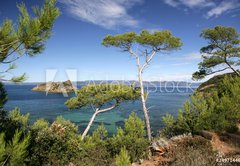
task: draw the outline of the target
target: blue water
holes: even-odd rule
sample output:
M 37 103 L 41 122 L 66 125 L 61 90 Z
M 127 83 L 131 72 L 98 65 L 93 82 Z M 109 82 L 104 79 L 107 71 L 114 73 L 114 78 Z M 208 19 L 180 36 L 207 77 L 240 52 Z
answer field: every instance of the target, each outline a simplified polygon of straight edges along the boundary
M 16 106 L 20 108 L 22 114 L 30 113 L 30 124 L 37 120 L 35 119 L 43 118 L 51 122 L 55 120 L 57 116 L 62 116 L 66 119 L 70 120 L 78 125 L 81 133 L 87 124 L 87 123 L 93 112 L 90 108 L 86 108 L 82 110 L 70 111 L 68 109 L 64 104 L 65 101 L 76 94 L 72 94 L 68 97 L 65 97 L 61 94 L 50 94 L 46 95 L 45 93 L 32 91 L 31 90 L 35 85 L 6 85 L 6 89 L 8 94 L 9 99 L 5 107 L 8 110 L 13 110 Z M 175 116 L 182 105 L 189 97 L 194 90 L 182 87 L 178 89 L 169 87 L 170 88 L 162 88 L 158 87 L 158 89 L 154 88 L 148 88 L 149 94 L 147 101 L 147 103 L 149 110 L 151 125 L 155 135 L 160 127 L 161 128 L 163 125 L 161 117 L 167 113 L 169 113 Z M 107 129 L 110 134 L 112 134 L 116 132 L 117 127 L 122 126 L 125 120 L 129 115 L 132 111 L 136 112 L 139 116 L 143 118 L 143 115 L 140 101 L 136 101 L 134 102 L 127 102 L 123 103 L 117 108 L 111 111 L 100 114 L 96 117 L 93 127 L 91 127 L 91 131 L 95 129 L 98 125 L 103 123 Z

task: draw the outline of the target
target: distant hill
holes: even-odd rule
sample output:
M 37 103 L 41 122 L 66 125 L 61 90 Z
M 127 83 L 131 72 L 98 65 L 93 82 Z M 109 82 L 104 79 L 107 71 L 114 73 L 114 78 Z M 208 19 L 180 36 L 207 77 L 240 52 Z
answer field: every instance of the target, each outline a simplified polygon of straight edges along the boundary
M 222 82 L 225 76 L 230 76 L 234 77 L 237 75 L 234 73 L 225 73 L 227 74 L 218 75 L 213 77 L 207 81 L 203 83 L 198 87 L 197 91 L 202 92 L 208 92 L 214 89 L 220 88 L 219 87 L 219 86 Z
M 176 81 L 144 81 L 144 86 L 153 87 L 170 87 L 174 86 L 185 87 L 193 87 L 198 88 L 201 83 L 192 82 Z M 94 80 L 92 81 L 88 80 L 86 81 L 81 81 L 77 82 L 78 86 L 83 86 L 87 84 L 91 84 L 95 83 L 98 84 L 102 83 L 119 84 L 123 84 L 139 86 L 139 85 L 138 81 L 134 80 L 107 80 L 109 81 L 103 80 Z
M 74 92 L 77 88 L 73 86 L 70 80 L 63 82 L 52 82 L 42 83 L 42 84 L 35 86 L 37 87 L 32 88 L 33 91 L 48 92 L 53 93 L 57 93 L 68 92 L 66 93 Z
M 147 87 L 174 87 L 172 86 L 185 87 L 198 88 L 201 84 L 201 82 L 194 82 L 176 81 L 144 81 L 144 86 Z M 85 81 L 78 81 L 77 83 L 78 87 L 80 87 L 89 84 L 94 84 L 92 83 L 99 84 L 103 83 L 116 84 L 121 84 L 132 85 L 139 86 L 139 85 L 138 81 L 134 80 L 124 80 L 126 81 L 120 80 L 107 80 L 109 81 L 103 80 L 87 80 Z M 39 85 L 39 86 L 43 84 L 43 85 L 47 83 L 41 82 L 25 82 L 20 84 L 21 85 Z M 10 85 L 16 85 L 13 83 L 5 83 L 3 84 Z M 54 83 L 58 83 L 60 82 L 56 82 Z M 75 81 L 74 83 L 76 83 Z

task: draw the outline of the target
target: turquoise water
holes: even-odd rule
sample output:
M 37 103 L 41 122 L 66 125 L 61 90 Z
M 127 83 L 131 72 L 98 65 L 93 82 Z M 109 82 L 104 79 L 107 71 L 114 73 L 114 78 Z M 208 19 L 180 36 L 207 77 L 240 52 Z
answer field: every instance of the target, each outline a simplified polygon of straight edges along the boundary
M 9 100 L 5 106 L 6 110 L 10 110 L 16 107 L 20 108 L 22 114 L 30 113 L 30 122 L 33 123 L 37 119 L 42 118 L 46 119 L 51 122 L 55 120 L 56 117 L 61 115 L 65 118 L 70 120 L 78 125 L 81 132 L 84 129 L 88 122 L 93 112 L 90 108 L 86 108 L 82 110 L 69 111 L 67 107 L 63 104 L 70 97 L 65 97 L 61 94 L 50 94 L 46 95 L 45 93 L 32 91 L 31 90 L 35 85 L 6 85 Z M 182 103 L 192 94 L 193 90 L 188 88 L 184 88 L 174 89 L 170 87 L 166 88 L 162 88 L 158 87 L 158 89 L 154 88 L 148 88 L 149 94 L 148 98 L 147 103 L 149 109 L 150 119 L 152 127 L 155 135 L 159 128 L 163 126 L 161 119 L 161 117 L 167 113 L 169 113 L 175 116 L 180 108 L 182 107 Z M 96 128 L 96 126 L 103 123 L 107 129 L 110 134 L 116 133 L 116 128 L 123 125 L 124 121 L 129 115 L 132 111 L 136 112 L 139 116 L 143 118 L 140 101 L 136 101 L 134 102 L 127 102 L 123 103 L 117 108 L 111 111 L 100 114 L 96 117 L 93 127 L 92 126 L 91 131 Z M 69 95 L 74 97 L 74 94 Z

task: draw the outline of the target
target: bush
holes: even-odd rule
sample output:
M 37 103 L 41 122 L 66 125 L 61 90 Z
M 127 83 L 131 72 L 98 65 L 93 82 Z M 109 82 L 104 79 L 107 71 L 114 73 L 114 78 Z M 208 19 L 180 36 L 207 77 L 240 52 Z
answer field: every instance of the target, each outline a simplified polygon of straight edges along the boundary
M 146 138 L 144 121 L 143 121 L 133 112 L 125 122 L 124 128 L 119 128 L 117 134 L 112 137 L 108 137 L 107 131 L 103 125 L 99 126 L 93 133 L 94 134 L 85 137 L 85 139 L 81 140 L 81 136 L 78 132 L 78 128 L 71 122 L 61 117 L 59 117 L 50 125 L 46 120 L 42 119 L 37 120 L 33 125 L 29 126 L 28 121 L 29 115 L 21 115 L 19 109 L 16 109 L 3 117 L 10 123 L 4 125 L 4 131 L 11 128 L 16 129 L 16 133 L 12 132 L 8 133 L 9 137 L 7 140 L 5 134 L 0 134 L 0 162 L 4 162 L 8 158 L 6 163 L 14 165 L 17 163 L 21 165 L 56 165 L 56 166 L 73 164 L 74 165 L 96 165 L 113 165 L 118 155 L 117 162 L 122 163 L 120 161 L 124 159 L 127 164 L 146 157 L 148 150 L 148 142 Z
M 0 133 L 0 164 L 3 165 L 25 165 L 26 161 L 26 158 L 28 154 L 27 148 L 29 144 L 30 136 L 31 135 L 25 135 L 25 137 L 23 137 L 23 133 L 21 132 L 22 131 L 16 130 L 14 135 L 11 141 L 7 141 L 7 143 L 4 138 L 6 136 L 2 133 L 1 135 Z
M 29 114 L 23 115 L 21 115 L 20 110 L 19 108 L 16 108 L 9 112 L 5 110 L 0 110 L 0 131 L 4 133 L 5 135 L 5 140 L 7 141 L 12 140 L 12 139 L 14 135 L 16 130 L 22 131 L 24 133 L 22 134 L 27 134 L 29 126 Z
M 207 140 L 201 137 L 195 137 L 191 138 L 185 138 L 174 143 L 178 146 L 173 146 L 171 150 L 172 150 L 173 153 L 169 156 L 167 157 L 174 158 L 174 162 L 169 165 L 179 166 L 183 166 L 181 165 L 188 166 L 198 166 L 215 165 L 216 163 L 216 154 L 213 150 L 210 142 Z
M 130 166 L 131 164 L 130 160 L 130 156 L 129 156 L 128 152 L 124 146 L 123 148 L 121 148 L 119 155 L 116 155 L 116 166 Z
M 108 133 L 106 129 L 103 125 L 101 125 L 93 132 L 92 136 L 89 136 L 85 137 L 81 144 L 82 151 L 81 152 L 77 158 L 75 164 L 81 165 L 80 166 L 85 164 L 88 163 L 88 165 L 96 166 L 101 165 L 111 165 L 111 164 L 113 161 L 113 159 L 109 152 L 107 147 L 109 146 L 107 139 Z
M 126 121 L 123 129 L 121 128 L 118 129 L 117 134 L 113 136 L 114 137 L 108 139 L 109 144 L 110 144 L 108 148 L 112 155 L 113 156 L 120 153 L 121 149 L 121 148 L 126 147 L 126 149 L 129 153 L 131 162 L 135 162 L 139 160 L 139 159 L 146 158 L 147 156 L 148 146 L 148 142 L 146 138 L 145 128 L 144 121 L 143 121 L 134 113 L 132 113 Z
M 15 109 L 9 112 L 3 109 L 0 109 L 0 131 L 3 133 L 0 133 L 0 163 L 3 165 L 24 165 L 26 162 L 28 155 L 28 149 L 30 141 L 29 126 L 28 121 L 29 123 L 29 114 L 25 115 L 21 115 L 20 110 L 19 108 L 15 108 Z
M 32 152 L 30 156 L 30 165 L 68 165 L 72 159 L 76 157 L 80 151 L 80 139 L 77 133 L 77 127 L 71 122 L 66 120 L 59 116 L 54 123 L 49 127 L 47 122 L 43 120 L 39 120 L 33 124 L 31 128 L 32 134 L 31 150 Z
M 191 101 L 187 101 L 183 106 L 183 110 L 180 110 L 176 119 L 175 119 L 170 115 L 166 115 L 163 119 L 166 126 L 163 130 L 164 135 L 170 136 L 186 133 L 190 133 L 194 134 L 202 130 L 212 130 L 218 132 L 235 132 L 237 129 L 237 123 L 240 118 L 240 78 L 236 77 L 230 77 L 226 76 L 223 81 L 220 85 L 218 91 L 213 91 L 209 94 L 196 93 L 191 97 Z

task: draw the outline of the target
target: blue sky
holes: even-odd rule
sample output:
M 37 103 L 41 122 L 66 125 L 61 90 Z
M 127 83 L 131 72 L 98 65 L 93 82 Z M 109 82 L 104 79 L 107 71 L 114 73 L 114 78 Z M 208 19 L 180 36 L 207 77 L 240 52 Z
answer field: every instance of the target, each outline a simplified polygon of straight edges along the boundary
M 102 40 L 108 33 L 113 35 L 130 31 L 140 32 L 143 28 L 151 31 L 158 30 L 170 30 L 176 36 L 181 38 L 183 43 L 182 49 L 166 55 L 159 54 L 155 56 L 151 65 L 144 74 L 144 80 L 184 80 L 182 81 L 190 80 L 192 73 L 197 70 L 197 65 L 201 60 L 199 49 L 207 43 L 199 35 L 204 28 L 211 28 L 217 25 L 231 26 L 235 27 L 239 32 L 240 26 L 239 22 L 240 16 L 240 0 L 58 0 L 57 5 L 61 9 L 61 14 L 54 26 L 52 37 L 47 43 L 44 53 L 32 58 L 26 56 L 16 62 L 18 67 L 13 73 L 16 75 L 26 72 L 28 77 L 27 82 L 41 82 L 46 80 L 46 70 L 53 69 L 57 70 L 56 80 L 64 80 L 68 79 L 65 70 L 70 69 L 75 69 L 78 73 L 77 78 L 79 81 L 88 80 L 135 80 L 137 76 L 135 62 L 131 56 L 114 48 L 106 48 L 100 44 Z M 6 18 L 16 20 L 18 13 L 15 3 L 20 3 L 20 0 L 9 0 L 0 2 L 0 21 Z M 24 1 L 29 9 L 36 4 L 42 4 L 43 1 L 38 0 L 30 1 Z

